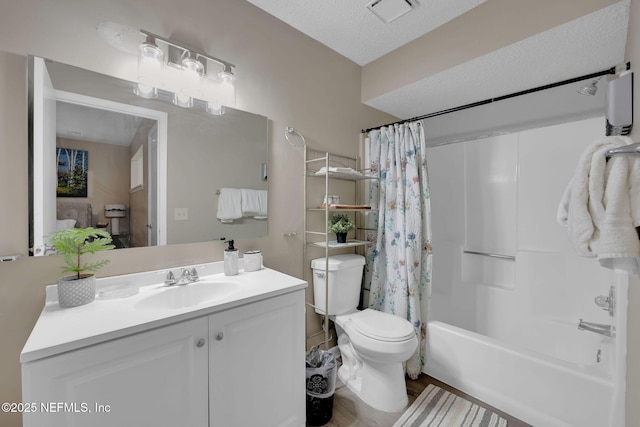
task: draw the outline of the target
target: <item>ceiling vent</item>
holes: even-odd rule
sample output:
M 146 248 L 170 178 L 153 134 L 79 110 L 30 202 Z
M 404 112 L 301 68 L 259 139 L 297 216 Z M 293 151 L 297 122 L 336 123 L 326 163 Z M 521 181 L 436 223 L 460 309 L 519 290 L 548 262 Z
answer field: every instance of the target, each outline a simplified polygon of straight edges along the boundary
M 381 20 L 385 23 L 389 23 L 412 10 L 416 1 L 402 0 L 374 0 L 366 6 L 368 9 Z

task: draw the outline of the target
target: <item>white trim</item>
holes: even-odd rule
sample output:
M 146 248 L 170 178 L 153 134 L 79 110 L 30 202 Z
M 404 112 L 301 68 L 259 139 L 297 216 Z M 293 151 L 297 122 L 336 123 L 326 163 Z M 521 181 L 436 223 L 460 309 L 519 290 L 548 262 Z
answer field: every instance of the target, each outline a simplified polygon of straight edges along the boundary
M 143 145 L 141 145 L 136 152 L 132 157 L 130 161 L 130 193 L 144 189 L 144 162 Z

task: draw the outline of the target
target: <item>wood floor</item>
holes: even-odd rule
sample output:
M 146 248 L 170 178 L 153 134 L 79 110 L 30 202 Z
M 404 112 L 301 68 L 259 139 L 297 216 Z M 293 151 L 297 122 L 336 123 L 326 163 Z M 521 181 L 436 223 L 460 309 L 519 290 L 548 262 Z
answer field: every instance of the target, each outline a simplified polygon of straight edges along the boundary
M 403 412 L 393 413 L 387 413 L 376 410 L 361 401 L 344 385 L 338 380 L 334 398 L 332 419 L 324 426 L 331 427 L 391 427 L 399 419 Z M 509 427 L 531 427 L 531 426 L 488 405 L 427 375 L 421 374 L 417 380 L 407 380 L 407 389 L 410 405 L 429 384 L 433 384 L 493 411 L 507 420 Z

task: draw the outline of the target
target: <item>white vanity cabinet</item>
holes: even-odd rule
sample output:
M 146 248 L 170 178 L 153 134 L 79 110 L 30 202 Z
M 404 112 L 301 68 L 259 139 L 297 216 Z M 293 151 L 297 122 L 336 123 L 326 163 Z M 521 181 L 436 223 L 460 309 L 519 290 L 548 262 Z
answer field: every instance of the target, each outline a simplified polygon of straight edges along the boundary
M 207 400 L 208 390 L 207 368 L 208 362 L 208 348 L 206 344 L 208 329 L 207 317 L 190 320 L 23 364 L 23 403 L 36 406 L 23 414 L 23 427 L 59 426 L 64 427 L 161 426 L 208 426 Z
M 209 314 L 150 330 L 23 363 L 23 403 L 37 405 L 37 410 L 23 413 L 24 427 L 64 426 L 69 427 L 133 426 L 176 427 L 223 426 L 300 427 L 305 425 L 304 316 L 304 289 L 293 291 L 225 309 L 214 310 Z
M 209 407 L 212 426 L 227 426 L 296 427 L 305 425 L 305 356 L 304 291 L 293 293 L 209 316 L 210 349 L 209 356 L 210 400 Z

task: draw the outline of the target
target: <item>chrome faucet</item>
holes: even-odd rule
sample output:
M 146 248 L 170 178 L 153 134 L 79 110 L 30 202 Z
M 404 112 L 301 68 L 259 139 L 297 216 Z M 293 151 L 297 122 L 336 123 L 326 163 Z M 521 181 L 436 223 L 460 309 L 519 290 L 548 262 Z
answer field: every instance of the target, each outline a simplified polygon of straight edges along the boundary
M 596 333 L 604 336 L 611 337 L 611 338 L 615 337 L 615 329 L 613 326 L 609 325 L 583 321 L 583 319 L 579 319 L 578 330 L 584 330 Z
M 600 307 L 604 310 L 608 312 L 611 317 L 613 317 L 615 313 L 615 290 L 614 286 L 610 286 L 609 293 L 608 297 L 603 295 L 597 296 L 594 301 L 596 305 Z
M 46 243 L 42 245 L 42 247 L 35 248 L 35 254 L 40 254 L 41 252 L 43 256 L 52 255 L 58 254 L 54 246 L 52 245 L 47 245 Z
M 176 280 L 175 276 L 170 269 L 167 275 L 165 281 L 165 286 L 172 286 L 176 285 L 180 286 L 199 281 L 199 277 L 196 269 L 194 267 L 189 270 L 182 268 L 180 277 Z

